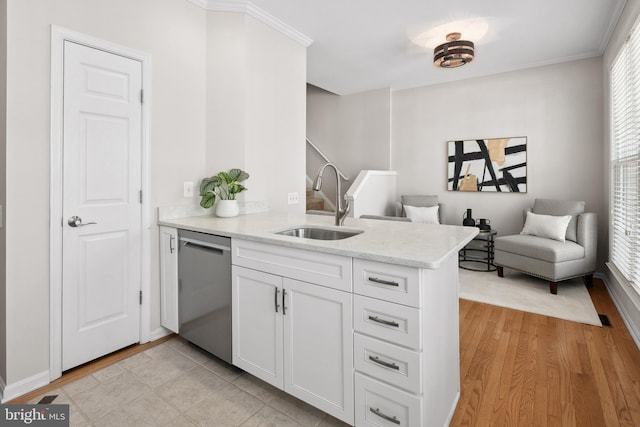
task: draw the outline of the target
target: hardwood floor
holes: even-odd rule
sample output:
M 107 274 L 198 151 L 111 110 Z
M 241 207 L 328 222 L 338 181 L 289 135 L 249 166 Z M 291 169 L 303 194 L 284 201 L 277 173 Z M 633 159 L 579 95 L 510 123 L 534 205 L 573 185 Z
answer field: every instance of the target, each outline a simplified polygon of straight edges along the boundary
M 607 315 L 612 327 L 598 327 L 517 311 L 460 299 L 461 341 L 461 396 L 451 426 L 640 426 L 640 353 L 609 296 L 602 281 L 595 280 L 590 292 L 597 313 Z
M 461 381 L 461 396 L 451 424 L 455 426 L 640 426 L 640 352 L 636 346 L 601 281 L 596 279 L 590 293 L 598 313 L 608 315 L 612 328 L 596 327 L 460 299 Z M 57 388 L 164 341 L 168 338 L 156 342 L 129 348 L 67 373 L 60 379 L 46 387 L 23 396 L 9 403 L 24 403 L 48 390 Z

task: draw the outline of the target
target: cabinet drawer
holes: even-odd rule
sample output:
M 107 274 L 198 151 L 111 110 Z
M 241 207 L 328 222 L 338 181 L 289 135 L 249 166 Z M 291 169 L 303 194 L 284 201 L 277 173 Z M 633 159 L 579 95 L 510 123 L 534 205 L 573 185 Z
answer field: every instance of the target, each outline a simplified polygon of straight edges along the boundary
M 365 426 L 386 427 L 390 426 L 411 427 L 422 427 L 422 410 L 421 401 L 418 397 L 358 373 L 355 373 L 355 398 L 356 402 L 355 421 L 355 426 Z
M 356 370 L 413 393 L 419 394 L 422 390 L 421 383 L 422 374 L 421 369 L 421 353 L 356 333 L 354 337 L 354 366 Z
M 350 292 L 352 291 L 352 267 L 351 258 L 342 256 L 324 253 L 237 239 L 232 239 L 232 264 L 241 266 L 269 273 L 316 284 Z
M 354 330 L 362 333 L 410 348 L 418 350 L 422 348 L 420 330 L 421 324 L 420 310 L 413 308 L 359 295 L 354 295 Z
M 420 269 L 414 267 L 410 267 L 359 259 L 353 259 L 354 292 L 358 294 L 415 307 L 420 307 Z

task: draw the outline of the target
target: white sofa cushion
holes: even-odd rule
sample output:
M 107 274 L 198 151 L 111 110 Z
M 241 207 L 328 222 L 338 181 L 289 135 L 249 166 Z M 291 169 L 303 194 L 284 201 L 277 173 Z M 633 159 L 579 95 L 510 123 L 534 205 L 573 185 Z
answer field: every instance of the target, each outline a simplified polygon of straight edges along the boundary
M 559 263 L 563 262 L 583 259 L 585 256 L 585 248 L 574 242 L 570 241 L 561 242 L 556 240 L 527 235 L 510 235 L 501 237 L 495 238 L 495 250 L 497 255 L 501 252 L 510 253 L 537 260 L 545 261 L 551 263 Z M 523 268 L 521 266 L 516 268 Z

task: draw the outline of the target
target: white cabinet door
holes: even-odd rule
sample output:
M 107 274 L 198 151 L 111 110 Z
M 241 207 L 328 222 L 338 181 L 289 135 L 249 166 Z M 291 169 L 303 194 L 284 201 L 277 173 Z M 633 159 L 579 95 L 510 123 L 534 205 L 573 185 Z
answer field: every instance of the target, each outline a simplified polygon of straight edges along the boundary
M 352 294 L 295 280 L 284 278 L 283 289 L 285 293 L 284 322 L 284 359 L 285 391 L 348 423 L 353 424 L 354 417 L 353 388 L 353 341 L 352 318 Z
M 281 389 L 283 388 L 283 354 L 282 277 L 237 266 L 233 266 L 232 273 L 232 308 L 233 364 L 270 384 Z
M 161 325 L 175 333 L 179 333 L 178 304 L 178 246 L 177 229 L 171 227 L 159 226 L 160 238 L 160 277 Z

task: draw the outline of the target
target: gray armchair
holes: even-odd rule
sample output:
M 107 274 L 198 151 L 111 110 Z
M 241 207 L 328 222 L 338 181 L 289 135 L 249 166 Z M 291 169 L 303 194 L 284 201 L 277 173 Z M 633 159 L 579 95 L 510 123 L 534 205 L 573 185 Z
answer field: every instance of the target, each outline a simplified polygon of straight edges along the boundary
M 495 239 L 495 260 L 498 276 L 503 277 L 504 267 L 512 268 L 533 276 L 539 277 L 549 281 L 551 294 L 557 294 L 557 285 L 559 281 L 582 276 L 587 286 L 591 286 L 596 266 L 597 220 L 596 214 L 584 212 L 585 201 L 569 201 L 545 199 L 536 199 L 532 209 L 526 210 L 538 214 L 559 216 L 564 215 L 571 215 L 571 219 L 568 225 L 564 242 L 539 236 L 522 234 L 499 237 Z

